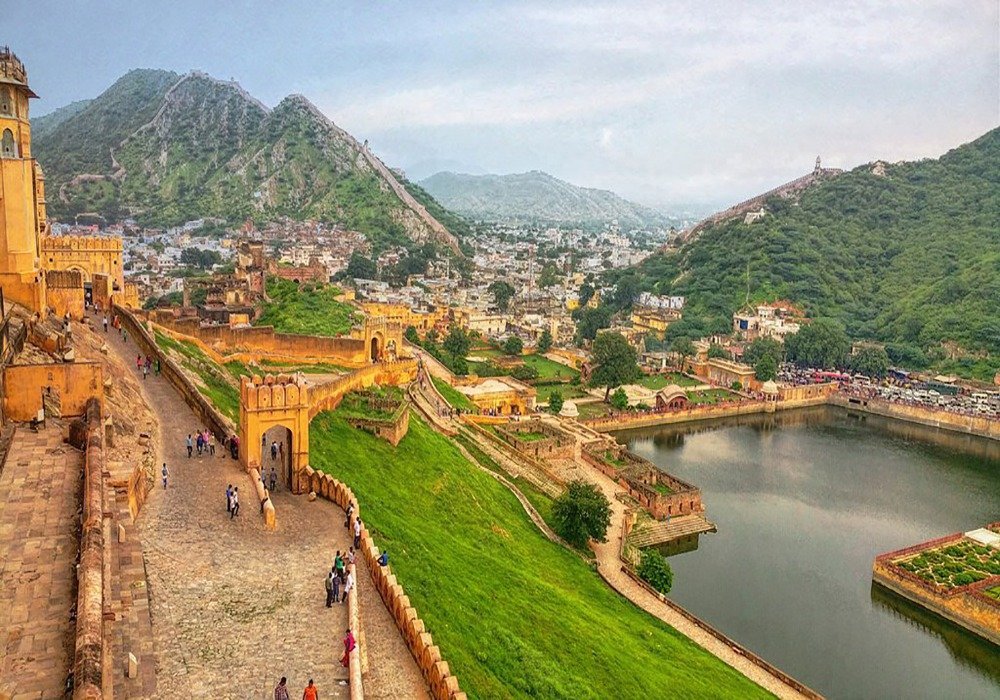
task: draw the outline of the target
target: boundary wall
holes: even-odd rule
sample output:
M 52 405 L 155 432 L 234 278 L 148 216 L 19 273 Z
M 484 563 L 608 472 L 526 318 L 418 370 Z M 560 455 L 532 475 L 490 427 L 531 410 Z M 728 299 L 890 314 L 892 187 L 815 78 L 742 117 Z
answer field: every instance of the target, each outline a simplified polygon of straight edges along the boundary
M 93 362 L 68 362 L 36 365 L 11 365 L 3 369 L 3 385 L 6 389 L 3 398 L 3 413 L 8 419 L 27 422 L 34 419 L 43 407 L 43 392 L 49 389 L 56 389 L 60 401 L 62 417 L 77 417 L 85 414 L 91 398 L 97 397 L 98 404 L 103 408 L 104 379 L 102 364 Z
M 900 420 L 953 431 L 976 435 L 1000 441 L 1000 420 L 928 409 L 923 407 L 898 404 L 876 399 L 863 399 L 841 394 L 835 394 L 829 397 L 828 403 L 848 409 L 870 413 Z

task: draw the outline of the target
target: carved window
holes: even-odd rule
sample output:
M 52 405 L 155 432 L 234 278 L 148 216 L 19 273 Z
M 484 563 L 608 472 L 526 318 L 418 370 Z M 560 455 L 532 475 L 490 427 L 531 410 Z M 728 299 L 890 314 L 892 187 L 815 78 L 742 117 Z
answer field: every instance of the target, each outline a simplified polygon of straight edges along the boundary
M 7 158 L 14 158 L 18 157 L 17 152 L 17 146 L 12 131 L 9 129 L 5 129 L 3 133 L 2 139 L 0 139 L 0 157 Z
M 0 115 L 11 116 L 13 115 L 13 97 L 9 87 L 2 87 L 0 90 Z

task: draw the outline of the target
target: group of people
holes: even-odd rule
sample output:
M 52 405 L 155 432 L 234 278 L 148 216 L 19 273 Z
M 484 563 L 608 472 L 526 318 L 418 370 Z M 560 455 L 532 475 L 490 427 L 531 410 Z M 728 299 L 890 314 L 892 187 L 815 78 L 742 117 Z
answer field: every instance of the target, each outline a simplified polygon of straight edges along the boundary
M 332 607 L 333 603 L 345 604 L 348 596 L 354 588 L 356 580 L 354 576 L 356 553 L 352 546 L 346 553 L 342 554 L 340 550 L 337 550 L 332 567 L 325 579 L 326 599 L 326 607 Z
M 158 375 L 160 374 L 161 367 L 159 358 L 154 359 L 147 355 L 143 358 L 142 354 L 137 354 L 136 359 L 136 369 L 142 373 L 144 381 L 146 379 L 151 369 Z
M 282 677 L 278 683 L 274 690 L 274 700 L 290 700 L 287 677 Z M 303 690 L 302 700 L 319 700 L 318 688 L 315 684 L 313 679 L 309 679 L 307 686 Z M 344 641 L 345 649 L 350 645 L 352 651 L 356 645 L 352 632 L 348 628 Z
M 211 431 L 206 428 L 188 435 L 186 440 L 187 458 L 192 458 L 194 449 L 196 449 L 199 456 L 206 454 L 210 456 L 215 456 L 215 436 Z

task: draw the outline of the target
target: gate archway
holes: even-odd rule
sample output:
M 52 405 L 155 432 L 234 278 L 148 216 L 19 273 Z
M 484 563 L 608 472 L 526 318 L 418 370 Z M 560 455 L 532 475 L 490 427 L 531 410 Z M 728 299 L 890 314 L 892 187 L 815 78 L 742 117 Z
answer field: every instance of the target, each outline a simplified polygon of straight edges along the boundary
M 272 460 L 269 451 L 271 442 L 277 442 L 280 435 L 286 452 L 281 461 L 284 473 L 279 475 L 279 479 L 296 494 L 308 491 L 309 485 L 303 475 L 309 460 L 309 408 L 307 387 L 286 374 L 276 377 L 243 377 L 241 381 L 240 424 L 240 462 L 245 468 L 268 469 L 273 465 L 277 467 L 277 460 Z

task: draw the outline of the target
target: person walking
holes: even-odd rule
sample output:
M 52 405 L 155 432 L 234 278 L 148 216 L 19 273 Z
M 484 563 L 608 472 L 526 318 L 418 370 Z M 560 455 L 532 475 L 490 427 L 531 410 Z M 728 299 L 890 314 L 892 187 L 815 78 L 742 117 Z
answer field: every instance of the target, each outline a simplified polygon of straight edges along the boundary
M 149 369 L 148 365 L 143 365 L 142 368 L 142 375 L 144 380 L 146 380 L 148 376 Z
M 270 485 L 269 490 L 273 492 L 275 489 L 277 481 L 277 474 L 275 469 L 276 468 L 272 466 L 269 476 L 269 483 Z
M 103 324 L 104 332 L 107 333 L 108 331 L 108 319 L 106 315 L 104 315 L 103 318 Z
M 232 508 L 230 513 L 231 519 L 238 515 L 239 508 L 240 504 L 239 505 L 238 487 L 234 487 L 232 495 Z
M 274 700 L 289 700 L 289 696 L 287 686 L 287 678 L 282 676 L 274 690 Z
M 348 628 L 345 636 L 343 640 L 344 648 L 344 653 L 341 660 L 341 664 L 345 668 L 349 666 L 350 654 L 356 647 L 356 642 L 351 630 Z
M 362 523 L 360 517 L 355 519 L 354 528 L 354 548 L 360 548 L 361 535 L 362 527 Z
M 308 684 L 305 688 L 303 694 L 303 700 L 319 700 L 318 689 L 314 684 L 313 679 L 309 679 Z
M 232 496 L 233 488 L 232 484 L 228 484 L 226 490 L 226 507 L 227 513 L 231 514 L 232 506 Z
M 197 432 L 196 443 L 197 451 L 199 456 L 203 454 L 204 441 L 204 437 L 203 432 L 199 431 Z
M 343 576 L 333 568 L 332 573 L 332 601 L 338 603 L 340 602 L 340 588 L 343 582 Z M 330 607 L 329 603 L 327 607 Z
M 155 369 L 155 373 L 158 377 L 159 376 L 161 372 L 161 363 L 159 357 L 157 357 L 154 362 Z
M 345 568 L 345 563 L 343 558 L 342 558 L 340 550 L 337 550 L 333 566 L 337 573 L 343 575 Z
M 353 502 L 350 502 L 346 511 L 345 528 L 350 528 L 350 523 L 351 518 L 354 508 Z
M 336 579 L 336 572 L 334 568 L 332 568 L 325 578 L 326 602 L 326 607 L 331 609 L 335 594 L 334 580 Z
M 122 333 L 123 343 L 127 344 L 128 339 L 128 335 L 126 330 L 125 332 L 123 329 Z
M 192 456 L 193 450 L 193 445 L 192 436 L 190 433 L 187 437 L 186 445 L 187 449 L 187 453 L 189 460 Z
M 163 463 L 161 471 L 163 487 L 165 491 L 167 487 L 168 475 L 168 469 L 166 463 Z
M 141 354 L 137 354 L 136 361 L 136 367 L 137 371 L 140 371 L 142 366 L 142 359 Z
M 215 455 L 215 436 L 211 431 L 207 431 L 206 433 L 210 457 Z
M 272 441 L 270 449 L 272 462 L 277 459 L 278 449 L 277 443 L 274 441 Z

